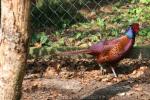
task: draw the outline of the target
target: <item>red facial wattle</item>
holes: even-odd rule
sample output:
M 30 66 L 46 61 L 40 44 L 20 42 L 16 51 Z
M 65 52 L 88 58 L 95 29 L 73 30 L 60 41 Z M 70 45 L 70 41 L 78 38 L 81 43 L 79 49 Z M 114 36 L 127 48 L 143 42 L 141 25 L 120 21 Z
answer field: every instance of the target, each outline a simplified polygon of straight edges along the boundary
M 133 25 L 132 23 L 132 28 L 135 33 L 138 33 L 139 31 L 139 24 L 138 23 L 134 23 Z

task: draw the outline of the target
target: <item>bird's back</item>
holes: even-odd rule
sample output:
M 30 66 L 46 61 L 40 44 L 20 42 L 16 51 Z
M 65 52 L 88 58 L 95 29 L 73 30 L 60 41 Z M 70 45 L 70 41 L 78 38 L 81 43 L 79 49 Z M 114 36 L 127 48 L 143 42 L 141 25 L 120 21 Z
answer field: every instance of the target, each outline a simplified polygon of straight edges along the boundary
M 98 54 L 97 57 L 97 61 L 98 63 L 113 62 L 118 61 L 123 58 L 126 53 L 132 48 L 134 43 L 134 39 L 130 39 L 126 36 L 122 36 L 116 40 L 118 40 L 119 41 L 113 44 L 111 45 L 113 45 L 112 48 L 109 49 L 104 51 L 103 52 Z

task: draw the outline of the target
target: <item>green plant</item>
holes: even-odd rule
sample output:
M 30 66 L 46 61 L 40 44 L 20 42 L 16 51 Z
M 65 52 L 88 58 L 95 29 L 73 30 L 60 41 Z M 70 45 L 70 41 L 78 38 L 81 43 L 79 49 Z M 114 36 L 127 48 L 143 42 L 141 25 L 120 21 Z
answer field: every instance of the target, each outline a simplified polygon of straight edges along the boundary
M 81 32 L 77 32 L 74 37 L 76 38 L 74 39 L 79 39 L 82 35 L 82 33 Z
M 90 36 L 91 42 L 95 42 L 99 41 L 99 40 L 98 36 L 94 35 L 92 35 Z
M 137 15 L 142 14 L 140 13 L 144 10 L 143 9 L 139 7 L 137 8 L 138 7 L 129 9 L 128 13 L 131 14 Z
M 145 3 L 146 4 L 150 3 L 150 0 L 140 0 L 140 3 Z
M 48 38 L 48 37 L 45 32 L 41 32 L 37 34 L 35 34 L 35 33 L 31 35 L 31 41 L 30 45 L 34 45 L 34 44 L 38 43 L 42 45 L 51 45 L 52 43 Z
M 98 19 L 95 21 L 97 21 L 97 25 L 101 28 L 104 29 L 106 27 L 105 20 L 100 18 L 96 18 Z
M 119 31 L 116 29 L 112 29 L 111 31 L 114 36 L 117 37 L 119 36 Z
M 140 30 L 139 35 L 144 36 L 150 38 L 150 28 L 148 27 L 146 28 L 144 28 Z

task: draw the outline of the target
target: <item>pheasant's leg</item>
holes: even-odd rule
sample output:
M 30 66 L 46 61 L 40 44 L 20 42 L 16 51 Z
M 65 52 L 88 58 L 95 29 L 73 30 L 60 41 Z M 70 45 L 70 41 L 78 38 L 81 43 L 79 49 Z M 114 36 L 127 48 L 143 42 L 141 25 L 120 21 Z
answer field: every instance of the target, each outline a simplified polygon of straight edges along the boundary
M 111 67 L 111 69 L 115 77 L 117 77 L 117 75 L 113 67 Z
M 103 76 L 106 72 L 106 71 L 101 64 L 99 64 L 100 70 Z

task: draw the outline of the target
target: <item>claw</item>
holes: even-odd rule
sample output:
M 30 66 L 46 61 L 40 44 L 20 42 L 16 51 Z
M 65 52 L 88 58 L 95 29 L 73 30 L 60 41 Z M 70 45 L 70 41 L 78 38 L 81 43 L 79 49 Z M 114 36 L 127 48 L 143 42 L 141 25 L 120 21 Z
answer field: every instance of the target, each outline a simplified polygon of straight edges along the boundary
M 117 75 L 113 67 L 111 67 L 111 69 L 115 77 L 117 77 Z

